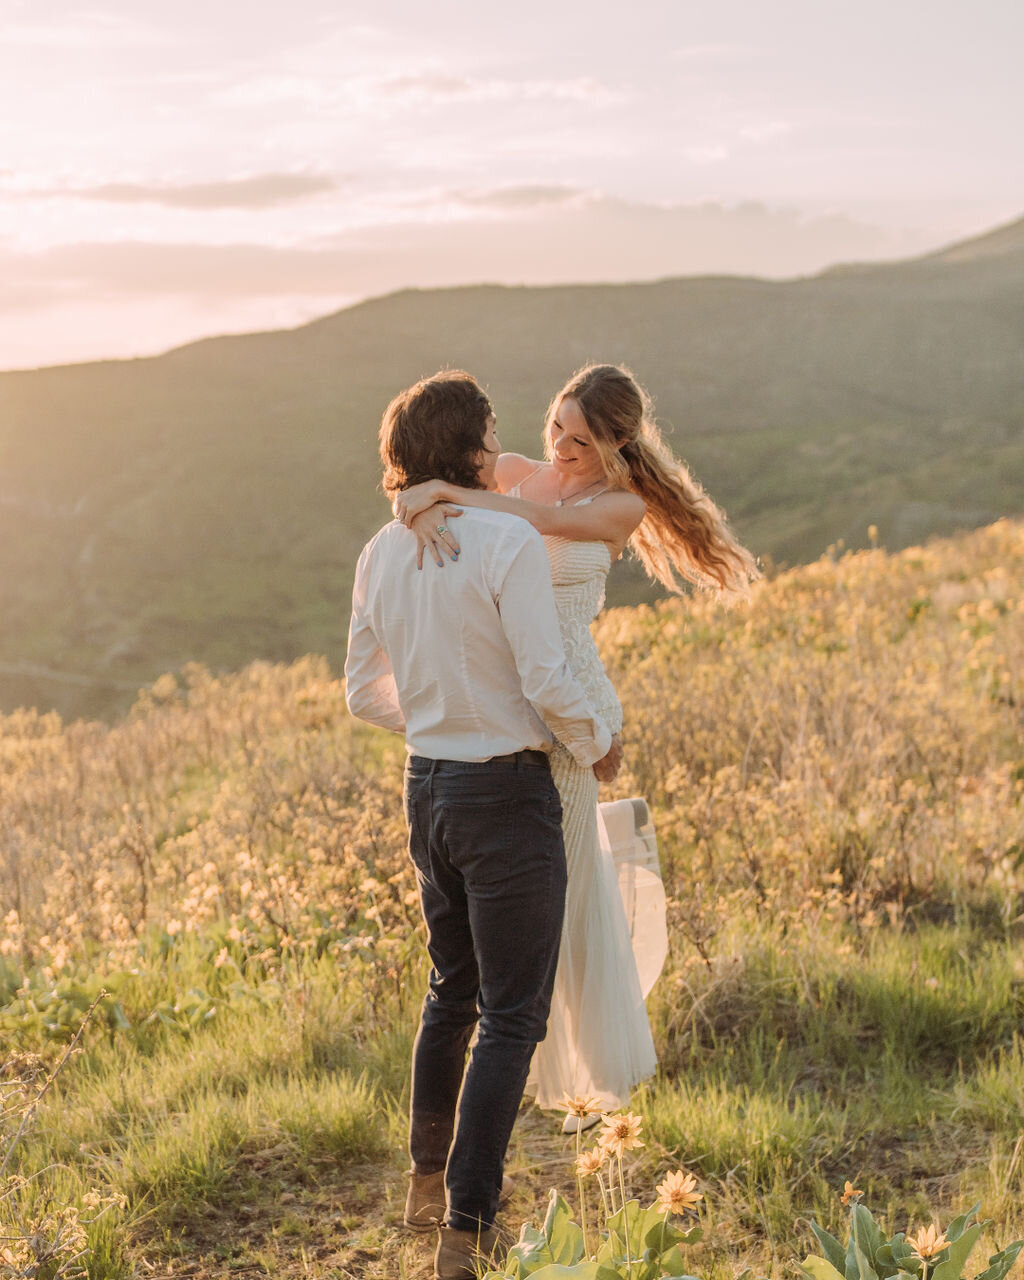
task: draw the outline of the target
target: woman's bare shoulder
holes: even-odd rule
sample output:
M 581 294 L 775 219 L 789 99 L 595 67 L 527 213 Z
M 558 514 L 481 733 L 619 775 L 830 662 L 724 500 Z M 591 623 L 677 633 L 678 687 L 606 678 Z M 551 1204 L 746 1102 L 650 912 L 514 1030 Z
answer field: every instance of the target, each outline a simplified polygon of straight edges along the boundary
M 637 524 L 641 521 L 646 513 L 646 504 L 640 496 L 626 489 L 609 489 L 594 501 L 601 500 L 605 509 L 613 505 L 616 510 L 635 517 Z
M 602 516 L 608 523 L 609 527 L 615 529 L 627 539 L 644 518 L 646 511 L 646 504 L 639 496 L 625 489 L 610 489 L 594 498 L 594 506 L 600 505 Z
M 495 479 L 500 490 L 504 492 L 522 482 L 530 474 L 544 464 L 540 461 L 532 459 L 518 453 L 501 453 L 497 461 L 495 475 Z

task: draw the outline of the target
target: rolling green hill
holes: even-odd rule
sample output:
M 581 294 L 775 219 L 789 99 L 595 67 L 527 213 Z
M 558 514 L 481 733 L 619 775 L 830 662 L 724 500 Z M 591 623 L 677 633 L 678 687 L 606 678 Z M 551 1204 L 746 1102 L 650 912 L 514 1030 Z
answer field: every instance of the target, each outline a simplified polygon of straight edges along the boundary
M 838 539 L 861 545 L 872 523 L 890 549 L 1024 509 L 1024 221 L 923 259 L 894 265 L 837 268 L 814 278 L 779 283 L 737 278 L 687 278 L 640 285 L 407 291 L 369 301 L 296 330 L 207 340 L 155 358 L 0 373 L 0 708 L 29 702 L 71 714 L 108 714 L 126 705 L 138 684 L 190 660 L 233 669 L 256 657 L 287 659 L 312 650 L 342 661 L 353 562 L 363 541 L 389 514 L 379 490 L 375 435 L 381 411 L 394 391 L 443 365 L 467 367 L 489 387 L 506 448 L 533 451 L 548 398 L 576 366 L 593 359 L 628 363 L 656 397 L 659 421 L 753 550 L 779 563 L 810 560 Z M 611 603 L 643 599 L 649 588 L 628 565 L 617 568 Z

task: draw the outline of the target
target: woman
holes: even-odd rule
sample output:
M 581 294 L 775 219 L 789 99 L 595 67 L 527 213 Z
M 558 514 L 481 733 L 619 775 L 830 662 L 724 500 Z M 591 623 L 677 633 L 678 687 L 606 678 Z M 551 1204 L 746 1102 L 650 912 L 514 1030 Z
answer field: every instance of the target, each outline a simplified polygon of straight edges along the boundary
M 674 592 L 680 590 L 679 578 L 724 592 L 742 591 L 759 574 L 751 557 L 729 531 L 723 516 L 666 446 L 651 418 L 647 398 L 626 369 L 594 364 L 575 374 L 552 401 L 545 424 L 545 462 L 501 453 L 494 473 L 499 492 L 466 489 L 432 480 L 398 494 L 394 510 L 441 564 L 442 553 L 457 559 L 459 544 L 445 523 L 449 503 L 482 506 L 523 516 L 545 536 L 564 644 L 570 668 L 614 734 L 621 730 L 622 712 L 588 628 L 603 603 L 606 574 L 628 543 L 650 576 Z M 552 773 L 561 797 L 569 880 L 561 951 L 546 1039 L 537 1048 L 529 1082 L 541 1107 L 557 1107 L 564 1098 L 594 1098 L 606 1112 L 625 1105 L 633 1085 L 655 1072 L 656 1058 L 612 861 L 599 848 L 596 778 L 556 742 L 551 757 Z M 570 1114 L 565 1129 L 573 1132 L 580 1121 Z

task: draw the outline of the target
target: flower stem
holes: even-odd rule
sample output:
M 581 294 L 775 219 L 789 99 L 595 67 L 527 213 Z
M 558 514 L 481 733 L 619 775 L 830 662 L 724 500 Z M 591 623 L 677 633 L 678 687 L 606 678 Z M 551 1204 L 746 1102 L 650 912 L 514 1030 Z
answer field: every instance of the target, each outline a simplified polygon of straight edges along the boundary
M 577 1173 L 577 1183 L 579 1199 L 581 1226 L 583 1234 L 585 1256 L 589 1261 L 589 1256 L 587 1234 L 588 1236 L 584 1182 L 578 1171 Z M 578 1115 L 576 1133 L 576 1148 L 577 1170 L 582 1152 L 583 1117 Z
M 606 1225 L 612 1214 L 612 1208 L 609 1197 L 609 1192 L 606 1188 L 605 1183 L 599 1171 L 597 1177 L 600 1190 L 605 1221 Z
M 581 1176 L 577 1173 L 577 1184 L 579 1199 L 581 1226 L 583 1237 L 585 1259 L 589 1261 L 590 1257 L 588 1242 L 588 1228 L 585 1197 L 585 1189 L 583 1180 Z
M 632 1259 L 627 1216 L 622 1156 L 617 1157 L 620 1189 L 620 1210 L 621 1208 L 626 1251 L 627 1276 L 632 1277 Z

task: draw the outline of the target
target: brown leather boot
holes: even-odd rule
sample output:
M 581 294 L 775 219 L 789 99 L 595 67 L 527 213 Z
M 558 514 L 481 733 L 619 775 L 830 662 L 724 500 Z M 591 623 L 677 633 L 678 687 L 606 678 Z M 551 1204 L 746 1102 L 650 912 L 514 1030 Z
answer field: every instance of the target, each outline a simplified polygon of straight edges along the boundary
M 411 1173 L 404 1214 L 404 1223 L 409 1229 L 419 1232 L 430 1232 L 443 1221 L 446 1208 L 446 1197 L 444 1181 L 444 1169 L 434 1173 L 421 1175 Z
M 494 1227 L 479 1231 L 465 1231 L 443 1225 L 440 1231 L 440 1236 L 434 1260 L 435 1280 L 476 1280 L 479 1270 L 485 1267 L 497 1243 L 498 1233 Z
M 444 1170 L 422 1176 L 410 1172 L 410 1180 L 404 1212 L 404 1224 L 411 1230 L 424 1233 L 443 1223 L 446 1206 L 446 1191 L 444 1183 Z M 505 1208 L 517 1189 L 516 1181 L 508 1175 L 504 1175 L 499 1198 L 499 1208 Z

